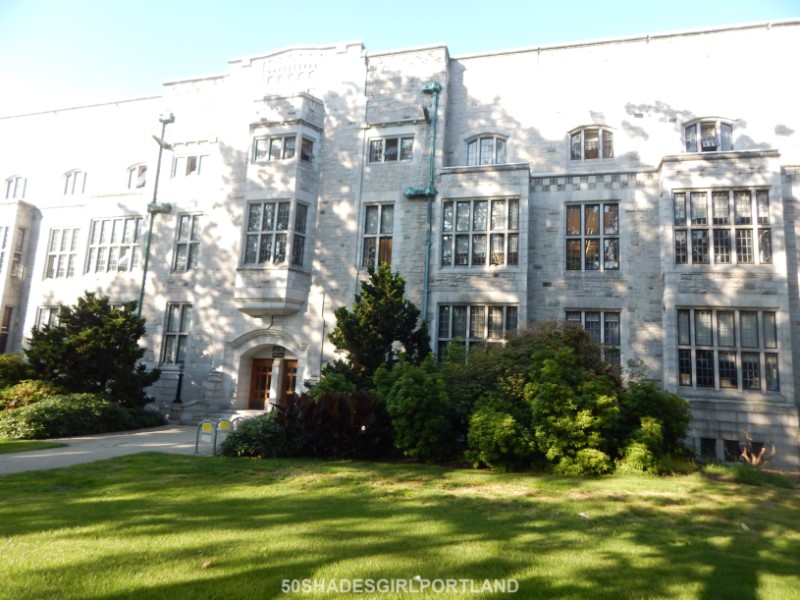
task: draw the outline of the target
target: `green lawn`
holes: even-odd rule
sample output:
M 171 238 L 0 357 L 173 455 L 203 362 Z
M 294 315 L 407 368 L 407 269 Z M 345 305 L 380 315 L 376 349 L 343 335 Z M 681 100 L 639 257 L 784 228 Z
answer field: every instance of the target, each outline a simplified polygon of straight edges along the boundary
M 800 498 L 797 489 L 746 486 L 695 475 L 670 478 L 615 477 L 591 479 L 496 473 L 412 465 L 292 460 L 260 461 L 148 453 L 59 470 L 0 477 L 0 599 L 259 599 L 280 596 L 282 587 L 303 579 L 318 586 L 411 586 L 482 586 L 487 579 L 518 587 L 517 598 L 627 598 L 800 599 Z M 359 597 L 464 598 L 458 587 L 455 592 L 363 594 Z M 290 597 L 352 597 L 356 594 L 288 593 Z
M 0 437 L 0 454 L 4 454 L 60 447 L 66 446 L 68 444 L 60 443 L 48 442 L 29 440 L 19 440 Z

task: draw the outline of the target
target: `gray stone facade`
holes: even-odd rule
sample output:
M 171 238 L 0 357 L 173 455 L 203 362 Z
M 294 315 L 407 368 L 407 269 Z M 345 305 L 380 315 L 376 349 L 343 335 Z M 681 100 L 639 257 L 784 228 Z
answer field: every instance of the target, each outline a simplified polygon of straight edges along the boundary
M 800 21 L 793 20 L 452 57 L 443 45 L 369 54 L 360 43 L 298 47 L 232 60 L 220 75 L 166 82 L 163 96 L 0 118 L 0 177 L 4 183 L 0 227 L 4 351 L 22 349 L 26 333 L 87 290 L 107 294 L 115 301 L 136 300 L 141 289 L 144 240 L 152 217 L 153 233 L 142 311 L 147 320 L 146 362 L 165 371 L 152 392 L 161 410 L 193 418 L 225 412 L 268 409 L 290 390 L 301 391 L 336 354 L 328 339 L 336 308 L 351 303 L 370 261 L 386 259 L 406 278 L 409 298 L 427 312 L 434 349 L 457 337 L 476 344 L 544 319 L 580 321 L 623 368 L 632 359 L 668 389 L 690 399 L 694 413 L 690 443 L 720 460 L 746 439 L 777 447 L 777 466 L 800 467 L 797 378 L 800 374 L 800 298 L 798 289 L 797 208 L 800 179 L 800 122 L 792 93 L 794 75 L 782 66 L 800 50 Z M 158 115 L 171 112 L 156 193 Z M 170 204 L 169 213 L 149 214 L 147 207 L 152 200 Z M 181 380 L 181 404 L 173 404 Z

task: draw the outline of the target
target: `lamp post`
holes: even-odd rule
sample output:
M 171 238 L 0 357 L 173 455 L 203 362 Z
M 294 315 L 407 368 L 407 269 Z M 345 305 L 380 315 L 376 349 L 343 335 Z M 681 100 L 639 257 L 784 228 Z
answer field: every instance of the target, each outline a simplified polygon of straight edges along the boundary
M 159 150 L 154 184 L 152 201 L 148 204 L 147 209 L 149 216 L 149 222 L 143 259 L 142 278 L 137 309 L 137 316 L 141 317 L 145 292 L 145 287 L 148 270 L 151 242 L 155 214 L 165 214 L 171 212 L 171 205 L 167 203 L 157 203 L 157 196 L 163 150 L 171 150 L 172 146 L 168 144 L 164 141 L 166 126 L 174 122 L 176 117 L 171 113 L 163 113 L 158 117 L 162 125 L 161 137 L 153 136 L 159 146 Z

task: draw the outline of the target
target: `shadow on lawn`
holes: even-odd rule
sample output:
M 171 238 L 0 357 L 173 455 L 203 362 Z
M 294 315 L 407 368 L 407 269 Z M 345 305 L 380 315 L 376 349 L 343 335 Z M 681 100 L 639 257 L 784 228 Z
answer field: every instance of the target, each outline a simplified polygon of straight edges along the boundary
M 488 487 L 464 485 L 453 471 L 431 467 L 289 461 L 259 462 L 142 455 L 41 474 L 36 483 L 50 494 L 0 503 L 0 530 L 5 538 L 56 529 L 77 546 L 91 545 L 99 527 L 108 533 L 103 538 L 130 541 L 141 536 L 143 551 L 92 552 L 64 567 L 48 566 L 26 572 L 28 580 L 43 582 L 34 593 L 53 593 L 47 582 L 70 581 L 70 597 L 122 600 L 134 591 L 137 598 L 259 598 L 279 595 L 283 579 L 340 577 L 406 580 L 413 578 L 469 580 L 518 579 L 520 598 L 670 598 L 678 594 L 694 598 L 755 598 L 760 596 L 759 582 L 764 576 L 797 577 L 800 542 L 779 536 L 781 530 L 793 531 L 794 522 L 784 516 L 788 508 L 796 519 L 800 501 L 778 490 L 722 484 L 714 487 L 717 505 L 689 512 L 690 498 L 668 494 L 643 494 L 630 503 L 625 493 L 604 491 L 591 480 L 547 478 L 547 488 L 537 488 L 537 479 L 514 478 L 514 494 L 509 495 L 502 476 L 487 474 Z M 132 588 L 122 593 L 101 593 L 94 587 L 105 569 L 128 574 Z M 193 542 L 162 552 L 151 541 L 189 533 Z M 770 520 L 770 508 L 781 502 L 784 522 Z M 184 582 L 158 582 L 162 574 L 177 571 Z M 236 494 L 225 494 L 227 484 L 235 484 Z M 204 471 L 197 471 L 197 460 L 204 461 Z

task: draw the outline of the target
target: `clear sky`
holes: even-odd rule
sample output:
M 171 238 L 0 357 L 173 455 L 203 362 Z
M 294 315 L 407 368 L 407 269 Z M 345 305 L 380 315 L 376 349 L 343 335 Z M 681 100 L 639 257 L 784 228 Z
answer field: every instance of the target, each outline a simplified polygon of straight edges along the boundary
M 800 17 L 800 0 L 441 0 L 404 0 L 369 2 L 353 0 L 132 0 L 0 0 L 0 116 L 160 93 L 163 81 L 224 72 L 230 58 L 266 53 L 289 46 L 362 40 L 369 52 L 444 43 L 454 56 L 495 50 L 686 29 Z

